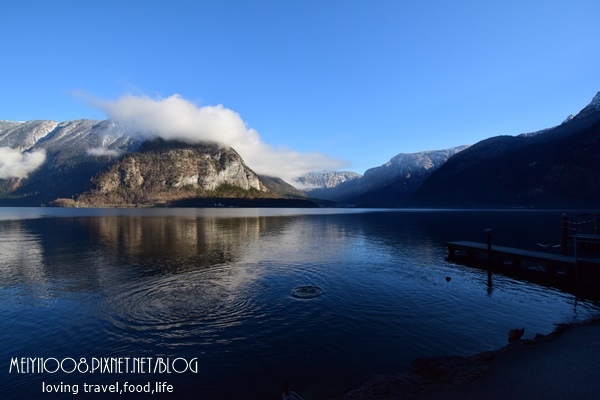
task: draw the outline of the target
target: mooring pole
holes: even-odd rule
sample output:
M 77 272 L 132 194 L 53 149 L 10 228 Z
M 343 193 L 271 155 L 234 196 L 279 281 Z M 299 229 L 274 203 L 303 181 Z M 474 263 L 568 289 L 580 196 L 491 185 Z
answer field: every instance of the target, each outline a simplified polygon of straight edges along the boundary
M 488 229 L 485 229 L 485 231 L 487 235 L 487 258 L 489 266 L 491 266 L 492 260 L 492 231 L 489 227 Z
M 561 233 L 561 251 L 563 255 L 566 255 L 568 251 L 568 218 L 566 214 L 562 214 Z

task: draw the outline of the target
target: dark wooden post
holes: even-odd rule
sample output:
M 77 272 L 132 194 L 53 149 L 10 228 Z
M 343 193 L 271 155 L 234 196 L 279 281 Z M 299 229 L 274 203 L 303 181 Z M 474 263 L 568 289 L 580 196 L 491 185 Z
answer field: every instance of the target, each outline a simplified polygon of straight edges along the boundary
M 490 266 L 492 262 L 492 230 L 488 228 L 485 231 L 487 235 L 487 259 Z
M 568 251 L 568 218 L 566 214 L 562 214 L 561 231 L 561 252 L 566 255 Z

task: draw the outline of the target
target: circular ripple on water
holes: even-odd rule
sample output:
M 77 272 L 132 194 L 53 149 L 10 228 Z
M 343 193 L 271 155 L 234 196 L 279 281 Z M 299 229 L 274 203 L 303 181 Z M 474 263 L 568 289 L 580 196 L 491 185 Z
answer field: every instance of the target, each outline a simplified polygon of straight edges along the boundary
M 149 278 L 112 293 L 106 300 L 104 306 L 107 313 L 107 319 L 114 328 L 110 331 L 119 336 L 125 336 L 137 340 L 151 340 L 157 336 L 162 341 L 171 340 L 177 343 L 182 339 L 193 337 L 208 339 L 217 337 L 219 331 L 242 324 L 262 311 L 261 307 L 253 301 L 252 294 L 243 289 L 243 284 L 229 281 L 228 277 L 215 277 L 210 274 L 194 273 L 185 275 Z
M 319 297 L 323 293 L 322 289 L 317 286 L 309 285 L 299 286 L 293 289 L 290 294 L 293 298 L 300 299 L 311 299 Z

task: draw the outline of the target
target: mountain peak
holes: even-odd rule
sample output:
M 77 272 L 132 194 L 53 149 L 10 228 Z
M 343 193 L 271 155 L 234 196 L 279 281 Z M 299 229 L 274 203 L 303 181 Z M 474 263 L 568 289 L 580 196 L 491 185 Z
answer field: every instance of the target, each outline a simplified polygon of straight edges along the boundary
M 562 124 L 566 123 L 574 118 L 574 115 L 573 114 L 569 114 L 565 120 L 560 124 Z
M 577 114 L 577 117 L 586 117 L 592 114 L 600 111 L 600 92 L 598 92 L 594 97 L 590 103 Z
M 599 91 L 592 100 L 590 104 L 590 106 L 594 106 L 595 108 L 599 108 L 600 110 L 600 91 Z
M 362 176 L 357 173 L 349 171 L 321 171 L 319 172 L 311 172 L 297 178 L 293 183 L 294 185 L 302 190 L 310 190 L 328 188 L 332 188 L 344 182 L 359 178 Z

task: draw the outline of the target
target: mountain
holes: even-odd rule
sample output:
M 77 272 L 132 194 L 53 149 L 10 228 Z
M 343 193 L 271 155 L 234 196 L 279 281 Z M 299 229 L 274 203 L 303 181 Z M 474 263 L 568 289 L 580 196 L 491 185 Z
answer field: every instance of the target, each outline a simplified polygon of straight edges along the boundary
M 57 205 L 103 206 L 114 205 L 153 205 L 199 197 L 296 199 L 306 197 L 290 185 L 274 178 L 259 177 L 246 165 L 235 150 L 212 144 L 192 144 L 158 140 L 144 143 L 136 136 L 124 131 L 120 125 L 111 121 L 78 120 L 59 123 L 52 121 L 36 121 L 20 122 L 0 121 L 0 205 L 37 206 L 50 203 L 59 198 Z
M 349 204 L 359 206 L 374 206 L 393 207 L 406 205 L 412 195 L 429 176 L 452 156 L 469 146 L 459 146 L 450 149 L 398 154 L 381 166 L 367 170 L 362 177 L 341 183 L 335 187 L 316 189 L 309 192 L 310 196 L 331 200 L 343 204 Z
M 234 150 L 216 145 L 158 141 L 144 142 L 112 121 L 77 120 L 58 123 L 53 121 L 0 122 L 0 206 L 40 206 L 60 198 L 59 205 L 150 205 L 203 206 L 219 199 L 229 199 L 229 205 L 282 205 L 295 206 L 316 205 L 306 200 L 306 195 L 280 179 L 256 175 Z M 600 189 L 600 91 L 585 108 L 556 127 L 516 136 L 500 136 L 489 138 L 469 147 L 461 146 L 449 149 L 397 155 L 384 165 L 370 169 L 361 177 L 348 173 L 317 173 L 309 175 L 298 181 L 305 187 L 310 197 L 331 200 L 345 205 L 385 207 L 520 207 L 599 208 Z
M 359 178 L 362 176 L 358 173 L 347 171 L 322 171 L 318 172 L 311 172 L 300 177 L 295 180 L 294 184 L 302 188 L 305 192 L 310 193 L 312 190 L 326 188 L 333 188 L 344 182 Z
M 481 141 L 453 157 L 431 175 L 416 192 L 412 204 L 421 207 L 523 207 L 598 208 L 600 195 L 600 110 L 600 91 L 588 105 L 572 118 L 567 118 L 561 125 L 535 133 L 516 136 L 498 136 Z
M 0 175 L 4 179 L 0 179 L 0 205 L 38 205 L 49 202 L 59 197 L 71 198 L 87 188 L 91 177 L 114 161 L 120 154 L 132 151 L 138 148 L 141 142 L 133 137 L 126 135 L 118 125 L 109 121 L 78 120 L 59 123 L 52 121 L 33 121 L 3 124 L 4 129 L 0 130 L 0 148 L 6 151 L 13 151 L 10 160 L 4 162 L 2 170 L 24 170 L 23 174 L 14 174 L 10 176 Z M 35 155 L 40 159 L 41 165 L 30 167 L 26 157 Z
M 298 198 L 302 199 L 307 197 L 305 193 L 300 190 L 289 184 L 281 178 L 262 175 L 258 175 L 261 182 L 270 192 L 278 195 L 278 196 L 291 199 Z
M 142 143 L 138 150 L 124 156 L 109 166 L 107 170 L 92 179 L 90 189 L 77 197 L 77 206 L 124 206 L 132 204 L 143 205 L 167 204 L 169 201 L 201 197 L 262 197 L 268 190 L 252 170 L 248 168 L 235 150 L 215 144 L 192 144 L 158 139 L 153 141 Z

